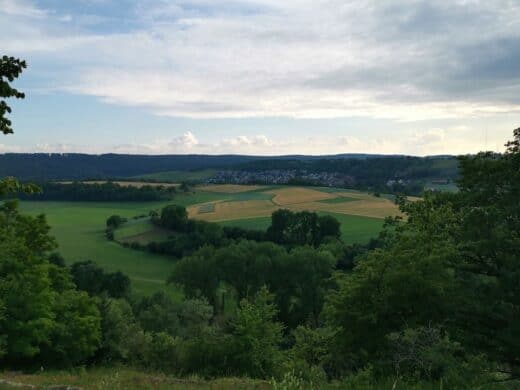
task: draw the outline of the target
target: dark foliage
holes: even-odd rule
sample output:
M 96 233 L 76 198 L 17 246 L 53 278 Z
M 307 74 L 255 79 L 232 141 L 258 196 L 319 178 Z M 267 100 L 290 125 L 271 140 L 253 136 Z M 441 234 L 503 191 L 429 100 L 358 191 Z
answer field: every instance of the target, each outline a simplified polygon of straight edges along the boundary
M 125 275 L 119 271 L 112 273 L 107 273 L 95 263 L 89 260 L 75 263 L 69 268 L 74 282 L 79 290 L 86 291 L 89 295 L 94 296 L 104 293 L 113 298 L 119 298 L 128 296 L 130 289 L 130 279 Z
M 145 185 L 140 187 L 132 186 L 122 186 L 118 184 L 110 182 L 104 183 L 86 183 L 76 182 L 67 184 L 47 182 L 40 185 L 42 191 L 34 194 L 18 193 L 17 197 L 23 200 L 31 200 L 44 201 L 48 200 L 65 201 L 121 202 L 124 201 L 148 201 L 167 200 L 172 198 L 176 192 L 174 187 L 149 186 Z

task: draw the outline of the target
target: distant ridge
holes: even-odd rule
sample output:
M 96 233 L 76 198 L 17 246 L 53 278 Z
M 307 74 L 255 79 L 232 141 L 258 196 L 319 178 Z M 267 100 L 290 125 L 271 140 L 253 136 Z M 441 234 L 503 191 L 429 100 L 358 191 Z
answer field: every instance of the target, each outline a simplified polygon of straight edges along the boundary
M 200 154 L 178 155 L 141 155 L 119 154 L 102 154 L 98 155 L 75 153 L 6 153 L 0 155 L 0 177 L 14 176 L 22 180 L 34 180 L 38 181 L 51 180 L 80 180 L 88 178 L 108 178 L 125 177 L 176 170 L 181 171 L 207 169 L 224 169 L 260 160 L 297 160 L 301 161 L 324 160 L 354 159 L 358 160 L 380 158 L 408 158 L 419 159 L 423 158 L 403 155 L 356 154 L 352 153 L 316 156 L 306 155 L 260 156 L 242 155 L 204 155 Z M 433 158 L 452 158 L 452 156 L 436 156 Z

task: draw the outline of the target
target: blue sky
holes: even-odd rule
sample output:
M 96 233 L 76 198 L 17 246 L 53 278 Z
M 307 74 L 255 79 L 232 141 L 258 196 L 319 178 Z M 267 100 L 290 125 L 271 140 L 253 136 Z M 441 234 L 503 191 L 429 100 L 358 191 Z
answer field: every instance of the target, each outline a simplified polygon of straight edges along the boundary
M 0 0 L 0 53 L 25 58 L 30 66 L 15 84 L 28 95 L 24 101 L 12 101 L 15 134 L 0 139 L 0 152 L 176 153 L 309 154 L 350 153 L 402 153 L 418 155 L 472 153 L 483 149 L 500 150 L 520 122 L 520 3 L 509 0 L 484 1 L 472 0 L 426 2 L 411 0 L 380 1 L 310 0 L 175 0 Z

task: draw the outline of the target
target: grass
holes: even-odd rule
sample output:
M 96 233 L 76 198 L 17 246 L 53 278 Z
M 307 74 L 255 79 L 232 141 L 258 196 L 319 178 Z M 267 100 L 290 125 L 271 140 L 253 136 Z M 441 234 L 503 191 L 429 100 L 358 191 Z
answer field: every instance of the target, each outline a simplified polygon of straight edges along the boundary
M 335 204 L 338 203 L 344 203 L 354 201 L 358 200 L 357 199 L 345 196 L 340 196 L 336 198 L 319 200 L 318 202 L 323 203 Z
M 143 218 L 135 220 L 131 220 L 119 228 L 114 231 L 114 239 L 119 242 L 137 242 L 144 245 L 151 241 L 163 241 L 169 238 L 173 234 L 169 231 L 161 228 L 153 224 L 149 218 Z
M 56 239 L 59 245 L 58 251 L 63 255 L 68 264 L 84 260 L 93 260 L 106 270 L 112 272 L 120 270 L 131 278 L 133 290 L 139 294 L 150 294 L 159 290 L 165 291 L 174 296 L 180 294 L 171 286 L 166 286 L 165 281 L 172 269 L 172 260 L 164 256 L 155 255 L 150 253 L 126 249 L 116 242 L 111 242 L 106 239 L 104 232 L 107 217 L 114 214 L 128 217 L 145 212 L 150 209 L 152 205 L 144 203 L 94 203 L 72 202 L 21 202 L 21 210 L 30 214 L 37 214 L 44 213 L 51 228 L 51 233 Z
M 346 244 L 361 243 L 366 243 L 371 239 L 377 237 L 383 226 L 384 221 L 380 219 L 334 213 L 320 212 L 319 215 L 330 215 L 336 218 L 341 224 L 341 238 Z M 262 230 L 266 230 L 270 225 L 271 221 L 270 217 L 261 217 L 257 218 L 251 218 L 236 220 L 218 222 L 219 226 L 240 227 L 245 229 Z
M 0 373 L 0 381 L 6 381 L 12 384 L 0 383 L 0 389 L 27 388 L 27 384 L 42 389 L 52 387 L 66 388 L 79 387 L 83 389 L 102 390 L 108 389 L 115 390 L 154 389 L 193 390 L 211 389 L 215 390 L 234 389 L 253 389 L 262 390 L 272 389 L 271 383 L 264 381 L 245 378 L 226 378 L 211 380 L 206 380 L 198 377 L 180 378 L 165 374 L 144 372 L 126 368 L 108 368 L 82 369 L 67 371 L 43 372 L 35 374 L 9 373 L 8 372 Z
M 342 241 L 348 244 L 360 243 L 365 244 L 373 238 L 376 238 L 383 227 L 384 221 L 378 218 L 372 218 L 360 216 L 342 214 L 336 213 L 320 212 L 319 215 L 330 215 L 336 218 L 341 224 L 341 237 Z
M 139 179 L 157 181 L 172 182 L 177 183 L 185 181 L 188 182 L 201 182 L 215 175 L 217 171 L 212 169 L 206 169 L 208 170 L 186 171 L 168 171 L 156 173 L 147 174 L 135 176 L 132 178 Z
M 173 267 L 173 259 L 152 253 L 125 248 L 117 242 L 110 242 L 105 237 L 105 221 L 110 215 L 117 214 L 129 219 L 127 223 L 115 232 L 115 239 L 119 241 L 137 241 L 142 243 L 166 239 L 169 233 L 151 224 L 148 218 L 130 219 L 136 215 L 148 215 L 149 210 L 159 210 L 168 204 L 178 204 L 184 206 L 194 205 L 196 211 L 202 208 L 203 213 L 198 216 L 216 221 L 223 226 L 237 226 L 249 229 L 265 230 L 270 224 L 270 213 L 280 207 L 270 201 L 274 191 L 282 191 L 286 197 L 319 199 L 313 202 L 283 206 L 295 211 L 304 208 L 314 209 L 321 214 L 330 214 L 340 220 L 343 240 L 348 243 L 365 242 L 378 235 L 384 220 L 363 215 L 357 216 L 352 214 L 369 212 L 374 210 L 382 215 L 387 211 L 384 204 L 367 202 L 366 209 L 352 207 L 360 202 L 347 201 L 355 197 L 365 201 L 371 196 L 361 193 L 340 191 L 331 196 L 331 189 L 323 194 L 331 201 L 324 202 L 316 187 L 309 192 L 304 188 L 296 188 L 290 193 L 291 187 L 252 187 L 252 190 L 232 193 L 219 193 L 206 190 L 176 195 L 172 201 L 107 203 L 95 202 L 36 202 L 26 201 L 20 202 L 22 211 L 31 214 L 46 214 L 51 230 L 59 245 L 58 251 L 63 255 L 68 263 L 84 260 L 93 260 L 109 272 L 120 270 L 131 278 L 134 293 L 148 295 L 157 291 L 164 291 L 176 298 L 181 298 L 181 293 L 172 286 L 167 286 L 165 282 Z M 338 194 L 343 202 L 335 201 Z M 384 206 L 381 210 L 376 209 L 379 205 Z

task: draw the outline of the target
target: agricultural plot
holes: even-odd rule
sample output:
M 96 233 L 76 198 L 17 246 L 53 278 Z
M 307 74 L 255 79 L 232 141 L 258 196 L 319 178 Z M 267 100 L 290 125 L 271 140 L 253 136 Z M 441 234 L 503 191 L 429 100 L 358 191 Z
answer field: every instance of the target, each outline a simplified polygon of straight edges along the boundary
M 297 211 L 307 210 L 312 211 L 359 216 L 380 219 L 390 216 L 400 215 L 398 208 L 391 200 L 360 192 L 343 190 L 337 191 L 325 191 L 319 188 L 299 187 L 289 187 L 285 186 L 276 188 L 271 187 L 263 189 L 257 186 L 249 186 L 250 191 L 245 191 L 248 186 L 225 185 L 225 187 L 219 186 L 205 186 L 203 190 L 208 192 L 215 187 L 220 191 L 240 191 L 227 194 L 231 197 L 225 201 L 213 203 L 214 207 L 213 211 L 209 211 L 202 205 L 195 205 L 188 208 L 189 216 L 193 218 L 216 222 L 264 217 L 281 208 L 286 208 Z M 199 211 L 204 207 L 204 212 Z
M 93 260 L 109 272 L 121 271 L 131 278 L 134 292 L 147 295 L 160 290 L 176 297 L 181 293 L 173 287 L 166 285 L 166 280 L 173 266 L 170 258 L 141 251 L 128 250 L 116 242 L 108 241 L 105 236 L 105 221 L 110 215 L 117 214 L 128 218 L 145 213 L 152 208 L 160 207 L 166 203 L 120 203 L 68 202 L 20 202 L 21 211 L 33 215 L 44 213 L 51 228 L 51 233 L 56 239 L 59 246 L 57 250 L 63 255 L 68 264 L 85 260 Z
M 215 211 L 215 203 L 207 203 L 199 206 L 198 211 L 199 214 L 213 212 Z
M 329 199 L 333 199 L 337 197 L 336 195 L 317 190 L 311 188 L 301 187 L 288 187 L 284 188 L 270 191 L 270 193 L 274 195 L 272 201 L 275 205 L 282 206 L 291 205 L 301 203 L 306 203 L 316 201 L 321 201 Z
M 205 205 L 195 205 L 188 208 L 188 214 L 190 218 L 201 219 L 212 222 L 256 217 L 263 216 L 270 216 L 277 208 L 270 200 L 249 200 L 245 201 L 227 201 L 214 203 L 214 210 L 210 212 L 206 212 L 200 213 L 200 207 Z
M 22 211 L 33 215 L 45 213 L 53 235 L 59 245 L 58 250 L 69 264 L 83 260 L 93 260 L 109 272 L 120 270 L 131 278 L 134 291 L 139 294 L 150 294 L 157 291 L 162 291 L 179 298 L 181 293 L 172 286 L 164 284 L 172 269 L 172 259 L 144 251 L 136 251 L 125 248 L 117 242 L 108 241 L 105 236 L 105 222 L 108 217 L 115 214 L 128 218 L 129 222 L 115 232 L 115 240 L 122 242 L 138 242 L 144 244 L 151 241 L 161 241 L 167 239 L 170 233 L 152 224 L 148 218 L 131 219 L 139 215 L 147 215 L 150 210 L 158 210 L 167 205 L 173 203 L 187 207 L 190 218 L 217 222 L 222 225 L 264 230 L 269 226 L 271 213 L 280 208 L 287 208 L 294 211 L 309 210 L 332 215 L 340 221 L 344 242 L 365 242 L 379 233 L 383 223 L 383 218 L 389 215 L 398 215 L 399 211 L 392 201 L 359 192 L 316 188 L 278 186 L 227 186 L 205 186 L 202 191 L 176 195 L 172 201 L 150 202 L 122 202 L 118 203 L 29 201 L 20 202 Z M 212 191 L 212 187 L 217 187 L 217 191 Z

